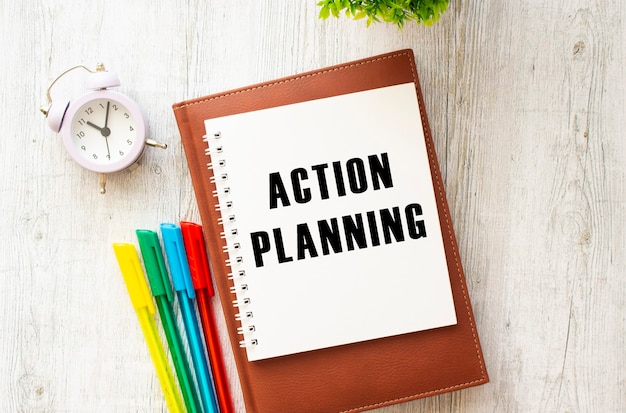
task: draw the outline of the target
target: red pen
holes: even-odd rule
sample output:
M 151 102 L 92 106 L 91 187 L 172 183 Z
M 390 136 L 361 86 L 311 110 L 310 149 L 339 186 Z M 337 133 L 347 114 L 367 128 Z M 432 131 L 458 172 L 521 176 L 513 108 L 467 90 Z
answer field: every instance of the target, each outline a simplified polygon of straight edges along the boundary
M 211 305 L 211 297 L 215 295 L 211 280 L 207 253 L 201 226 L 190 222 L 181 222 L 181 229 L 192 280 L 196 294 L 198 308 L 203 329 L 208 353 L 220 409 L 220 413 L 234 413 L 225 367 L 215 320 Z

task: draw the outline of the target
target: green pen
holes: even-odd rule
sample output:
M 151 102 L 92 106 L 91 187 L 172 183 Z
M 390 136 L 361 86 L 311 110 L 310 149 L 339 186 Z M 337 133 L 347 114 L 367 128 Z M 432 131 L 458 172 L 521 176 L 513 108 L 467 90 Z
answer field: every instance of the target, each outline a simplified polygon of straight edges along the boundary
M 197 392 L 192 379 L 192 374 L 188 363 L 188 359 L 183 349 L 182 340 L 178 330 L 175 316 L 171 304 L 174 298 L 158 236 L 156 232 L 148 230 L 135 230 L 138 240 L 152 293 L 155 299 L 174 364 L 187 412 L 192 413 L 202 413 Z

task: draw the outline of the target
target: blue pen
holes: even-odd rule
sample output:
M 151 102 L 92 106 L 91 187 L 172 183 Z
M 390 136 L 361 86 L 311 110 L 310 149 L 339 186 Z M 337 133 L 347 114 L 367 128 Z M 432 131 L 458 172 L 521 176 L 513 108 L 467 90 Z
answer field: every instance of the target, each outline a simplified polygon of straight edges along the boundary
M 195 298 L 195 291 L 193 286 L 180 227 L 173 224 L 163 223 L 160 227 L 175 291 L 176 291 L 189 344 L 191 356 L 196 373 L 201 399 L 207 413 L 218 413 L 217 398 L 212 382 L 204 349 L 201 334 L 192 300 Z

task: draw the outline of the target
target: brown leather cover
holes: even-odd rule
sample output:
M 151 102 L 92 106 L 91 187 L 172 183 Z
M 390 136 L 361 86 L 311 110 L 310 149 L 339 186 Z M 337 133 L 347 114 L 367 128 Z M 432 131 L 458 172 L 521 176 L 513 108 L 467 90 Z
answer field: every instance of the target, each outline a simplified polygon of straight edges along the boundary
M 418 79 L 412 50 L 407 49 L 222 93 L 185 101 L 173 106 L 185 150 L 210 255 L 215 281 L 221 298 L 243 392 L 247 412 L 298 412 L 356 412 L 434 395 L 485 383 L 488 379 L 465 281 Z M 417 91 L 444 241 L 457 319 L 457 325 L 248 363 L 244 348 L 239 348 L 235 310 L 231 305 L 230 282 L 227 278 L 228 270 L 222 259 L 225 242 L 219 237 L 220 227 L 216 224 L 220 213 L 214 210 L 213 185 L 209 180 L 211 173 L 207 168 L 206 144 L 203 140 L 205 119 L 267 108 L 398 84 L 414 82 Z

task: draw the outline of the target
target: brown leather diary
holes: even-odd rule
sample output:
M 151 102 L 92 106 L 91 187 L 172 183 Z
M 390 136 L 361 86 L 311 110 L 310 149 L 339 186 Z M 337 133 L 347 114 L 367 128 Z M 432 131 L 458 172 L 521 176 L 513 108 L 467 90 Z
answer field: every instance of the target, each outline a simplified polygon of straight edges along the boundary
M 217 94 L 184 101 L 173 106 L 185 151 L 202 222 L 216 285 L 221 299 L 246 406 L 247 412 L 357 412 L 457 390 L 485 383 L 488 379 L 429 126 L 412 51 L 407 49 Z M 241 320 L 243 302 L 237 294 L 238 308 L 232 306 L 233 290 L 249 284 L 237 284 L 236 262 L 234 247 L 225 231 L 224 204 L 219 194 L 231 189 L 222 185 L 216 169 L 222 147 L 210 147 L 210 139 L 223 139 L 227 148 L 227 133 L 218 130 L 212 137 L 207 129 L 217 120 L 230 117 L 234 126 L 260 118 L 235 117 L 284 107 L 309 105 L 305 110 L 317 109 L 315 103 L 330 98 L 355 96 L 372 91 L 406 93 L 408 88 L 413 97 L 407 106 L 415 105 L 415 121 L 420 130 L 419 143 L 424 149 L 423 165 L 429 175 L 427 185 L 432 194 L 433 218 L 425 218 L 426 227 L 415 226 L 422 214 L 422 205 L 411 203 L 380 212 L 375 208 L 371 211 L 318 222 L 321 232 L 326 227 L 324 253 L 314 245 L 308 224 L 298 224 L 298 255 L 278 252 L 278 261 L 287 265 L 313 265 L 331 256 L 357 256 L 358 252 L 332 243 L 331 225 L 352 223 L 352 231 L 357 231 L 355 222 L 363 218 L 370 226 L 370 248 L 362 251 L 369 255 L 408 246 L 416 252 L 429 240 L 439 240 L 445 274 L 443 293 L 449 292 L 449 316 L 430 325 L 401 326 L 398 330 L 383 331 L 390 317 L 370 322 L 373 336 L 367 336 L 368 328 L 358 328 L 344 337 L 340 334 L 323 333 L 325 339 L 307 348 L 308 340 L 300 340 L 299 327 L 292 326 L 292 349 L 272 348 L 264 353 L 255 353 L 254 345 L 260 348 L 270 340 L 256 339 L 253 333 L 241 335 L 240 326 L 251 332 L 255 328 Z M 348 197 L 368 189 L 369 195 L 391 200 L 392 189 L 402 193 L 397 179 L 385 175 L 387 169 L 393 170 L 399 162 L 391 152 L 352 158 L 342 165 L 329 147 L 329 162 L 305 168 L 294 168 L 291 175 L 296 202 L 306 203 L 317 195 L 306 192 L 301 184 L 317 175 L 321 198 L 333 198 L 325 189 L 333 182 L 335 195 Z M 258 270 L 273 259 L 273 240 L 291 242 L 274 227 L 274 239 L 270 230 L 250 233 Z M 292 209 L 281 181 L 270 180 L 270 194 L 275 194 L 273 209 Z M 388 262 L 371 290 L 394 281 L 400 265 Z M 280 311 L 266 320 L 269 325 L 284 313 L 297 310 L 277 299 L 273 306 Z M 400 306 L 396 312 L 409 321 L 434 315 L 407 312 Z M 393 216 L 399 221 L 405 217 L 415 225 L 401 234 L 402 229 L 394 226 Z M 244 180 L 263 173 L 240 165 L 238 171 Z M 372 175 L 369 188 L 361 172 L 371 170 Z M 319 118 L 319 122 L 346 122 L 338 112 L 337 120 Z M 372 115 L 360 120 L 374 125 L 378 120 Z M 278 156 L 289 158 L 291 152 L 277 150 Z M 383 105 L 396 111 L 392 100 Z M 264 220 L 255 220 L 254 224 L 262 228 Z M 379 232 L 374 225 L 389 225 Z M 424 216 L 428 216 L 428 206 L 424 204 Z M 347 190 L 342 187 L 345 172 Z M 388 135 L 373 140 L 391 139 Z M 297 143 L 289 150 L 298 151 Z M 370 310 L 370 302 L 362 310 Z

